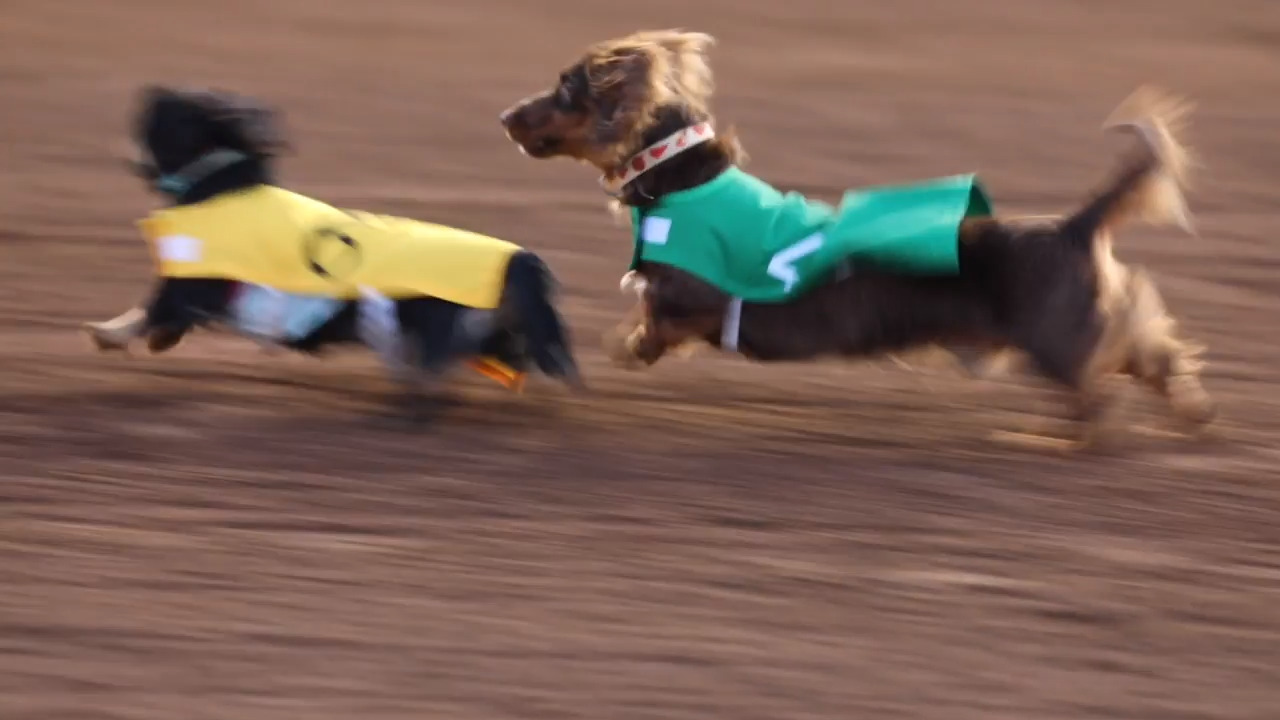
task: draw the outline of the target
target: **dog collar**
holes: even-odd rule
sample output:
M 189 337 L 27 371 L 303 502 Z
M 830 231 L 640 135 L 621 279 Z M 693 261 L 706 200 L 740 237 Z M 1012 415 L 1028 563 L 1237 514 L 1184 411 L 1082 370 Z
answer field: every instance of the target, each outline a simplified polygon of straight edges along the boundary
M 607 175 L 601 175 L 600 182 L 602 188 L 611 195 L 617 195 L 631 182 L 641 175 L 677 155 L 693 147 L 715 138 L 715 131 L 707 121 L 681 129 L 629 158 L 623 165 L 621 172 L 611 178 Z
M 182 198 L 195 184 L 222 169 L 248 158 L 247 154 L 232 150 L 216 150 L 198 158 L 174 173 L 158 176 L 154 181 L 156 189 L 175 198 Z

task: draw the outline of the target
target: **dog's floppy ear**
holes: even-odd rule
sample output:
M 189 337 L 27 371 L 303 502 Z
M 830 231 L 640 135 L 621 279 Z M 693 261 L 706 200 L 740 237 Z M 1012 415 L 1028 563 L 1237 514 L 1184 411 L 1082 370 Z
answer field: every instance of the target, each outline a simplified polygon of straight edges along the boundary
M 617 146 L 623 152 L 633 151 L 634 140 L 631 136 L 647 125 L 657 108 L 670 100 L 671 94 L 665 80 L 670 71 L 669 57 L 650 44 L 617 49 L 607 57 L 597 60 L 588 67 L 594 93 L 601 100 L 598 137 L 602 143 Z
M 241 151 L 253 156 L 264 157 L 276 156 L 289 148 L 276 110 L 253 98 L 222 90 L 213 90 L 201 94 L 200 104 L 206 112 L 217 146 Z
M 173 88 L 165 85 L 149 83 L 145 85 L 138 91 L 136 96 L 134 118 L 135 125 L 134 132 L 141 140 L 141 135 L 144 130 L 143 122 L 161 103 L 178 98 L 181 94 Z
M 587 57 L 586 65 L 596 96 L 604 99 L 600 114 L 601 128 L 600 137 L 607 143 L 628 144 L 630 134 L 647 123 L 659 107 L 677 102 L 699 115 L 706 115 L 713 88 L 713 76 L 705 55 L 716 40 L 709 34 L 678 30 L 642 31 L 621 40 L 600 45 Z

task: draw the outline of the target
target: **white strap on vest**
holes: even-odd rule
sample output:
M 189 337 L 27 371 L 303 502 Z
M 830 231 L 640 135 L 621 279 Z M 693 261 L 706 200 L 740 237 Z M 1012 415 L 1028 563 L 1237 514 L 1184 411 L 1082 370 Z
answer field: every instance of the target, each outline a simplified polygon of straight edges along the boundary
M 739 297 L 733 297 L 726 309 L 722 325 L 721 342 L 721 349 L 730 352 L 738 352 L 742 305 L 743 300 Z
M 231 304 L 231 320 L 241 334 L 262 339 L 265 343 L 276 343 L 300 340 L 315 331 L 343 309 L 343 300 L 326 296 L 289 294 L 267 286 L 247 284 L 241 286 Z
M 403 372 L 406 368 L 404 342 L 400 329 L 394 301 L 372 288 L 361 286 L 357 314 L 357 335 L 367 345 L 376 352 L 385 365 L 394 372 Z

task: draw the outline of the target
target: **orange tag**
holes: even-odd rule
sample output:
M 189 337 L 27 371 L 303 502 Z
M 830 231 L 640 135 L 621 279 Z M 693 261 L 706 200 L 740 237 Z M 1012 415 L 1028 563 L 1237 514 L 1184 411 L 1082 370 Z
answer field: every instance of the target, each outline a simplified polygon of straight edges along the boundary
M 522 392 L 527 373 L 519 372 L 511 368 L 506 364 L 492 358 L 478 358 L 467 361 L 467 364 L 471 369 L 508 389 L 518 393 Z

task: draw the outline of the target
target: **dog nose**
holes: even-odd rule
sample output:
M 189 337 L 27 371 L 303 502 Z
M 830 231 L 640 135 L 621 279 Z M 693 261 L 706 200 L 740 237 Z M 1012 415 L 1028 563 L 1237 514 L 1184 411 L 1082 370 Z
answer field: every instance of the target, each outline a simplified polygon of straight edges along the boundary
M 511 119 L 514 114 L 514 108 L 509 108 L 499 113 L 499 118 L 500 122 L 504 127 L 508 127 Z

